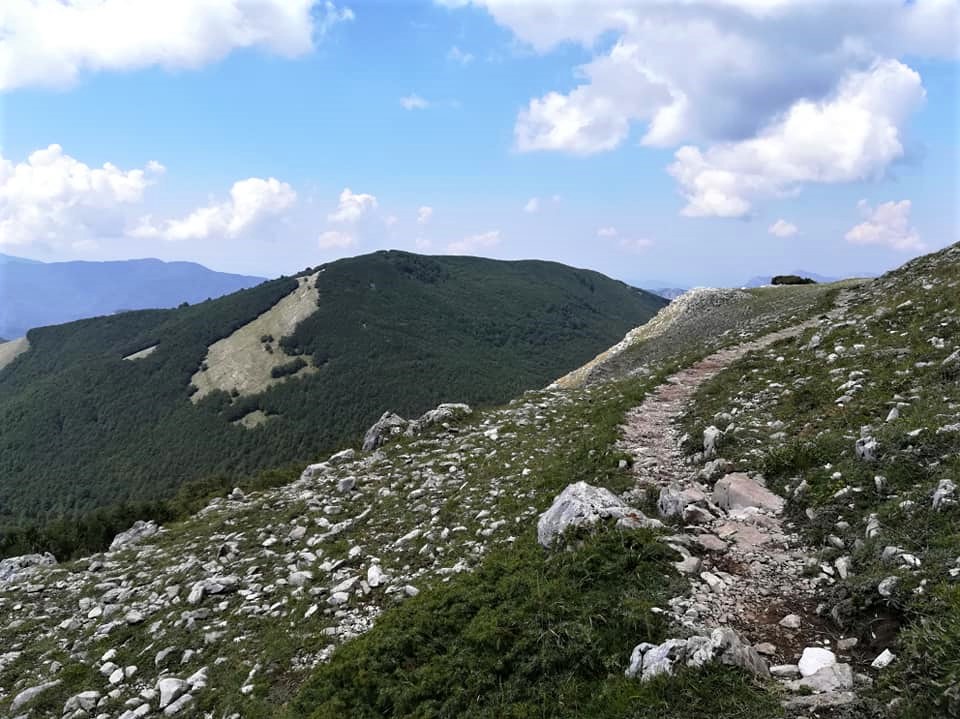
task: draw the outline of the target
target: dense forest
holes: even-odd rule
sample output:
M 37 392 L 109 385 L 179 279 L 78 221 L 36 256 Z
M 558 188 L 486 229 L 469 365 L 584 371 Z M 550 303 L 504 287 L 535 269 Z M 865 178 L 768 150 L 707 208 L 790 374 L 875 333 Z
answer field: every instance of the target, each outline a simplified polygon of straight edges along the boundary
M 192 405 L 190 379 L 204 361 L 207 347 L 261 314 L 296 287 L 296 278 L 282 278 L 215 300 L 171 310 L 139 311 L 30 330 L 31 349 L 0 372 L 0 524 L 17 546 L 50 544 L 42 541 L 23 542 L 24 530 L 55 525 L 95 537 L 105 524 L 122 524 L 136 514 L 167 516 L 167 502 L 183 484 L 200 485 L 210 477 L 235 478 L 294 461 L 306 462 L 352 441 L 387 408 L 411 416 L 445 401 L 464 401 L 479 405 L 503 402 L 526 389 L 541 386 L 619 340 L 627 330 L 649 319 L 666 301 L 593 272 L 540 261 L 506 262 L 464 257 L 425 257 L 390 250 L 318 266 L 318 309 L 278 344 L 292 358 L 277 374 L 295 371 L 309 358 L 318 371 L 285 380 L 259 395 L 236 397 L 218 391 Z M 235 421 L 258 409 L 269 419 L 252 430 Z M 125 361 L 121 358 L 155 344 L 158 350 L 141 360 Z

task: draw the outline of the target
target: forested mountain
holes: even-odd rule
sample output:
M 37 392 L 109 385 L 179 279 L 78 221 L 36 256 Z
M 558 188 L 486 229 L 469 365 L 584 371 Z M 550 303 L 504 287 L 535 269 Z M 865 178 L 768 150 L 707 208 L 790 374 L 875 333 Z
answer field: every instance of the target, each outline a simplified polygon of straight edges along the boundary
M 183 302 L 192 303 L 233 292 L 262 282 L 263 278 L 216 272 L 196 263 L 184 262 L 165 262 L 155 259 L 96 262 L 81 261 L 46 263 L 0 254 L 0 337 L 15 338 L 23 336 L 28 329 L 126 310 L 175 307 Z
M 593 272 L 540 261 L 505 262 L 466 257 L 426 257 L 386 250 L 306 270 L 295 278 L 281 278 L 217 299 L 175 309 L 137 311 L 30 330 L 28 349 L 0 371 L 0 523 L 9 527 L 82 515 L 98 507 L 169 497 L 182 483 L 222 473 L 233 477 L 294 460 L 308 461 L 357 437 L 388 408 L 410 417 L 447 400 L 483 405 L 502 402 L 524 390 L 539 387 L 594 356 L 665 305 L 666 301 Z M 309 313 L 287 336 L 259 336 L 249 357 L 226 354 L 231 362 L 273 356 L 273 383 L 259 391 L 238 392 L 234 387 L 198 389 L 206 369 L 215 374 L 213 343 L 252 327 L 247 324 L 299 292 L 313 292 Z

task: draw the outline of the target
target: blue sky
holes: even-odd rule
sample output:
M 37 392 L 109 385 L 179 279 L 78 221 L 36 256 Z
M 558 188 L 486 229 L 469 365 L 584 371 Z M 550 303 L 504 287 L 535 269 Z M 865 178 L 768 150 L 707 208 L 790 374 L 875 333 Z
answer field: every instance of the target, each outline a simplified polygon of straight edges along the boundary
M 461 252 L 496 257 L 553 259 L 634 281 L 656 279 L 675 284 L 737 284 L 754 275 L 803 269 L 831 275 L 881 271 L 960 239 L 958 208 L 958 3 L 952 0 L 850 2 L 809 0 L 599 0 L 588 2 L 498 0 L 398 2 L 287 0 L 12 0 L 0 21 L 0 252 L 45 260 L 154 257 L 200 261 L 216 269 L 270 276 L 386 246 L 430 253 Z

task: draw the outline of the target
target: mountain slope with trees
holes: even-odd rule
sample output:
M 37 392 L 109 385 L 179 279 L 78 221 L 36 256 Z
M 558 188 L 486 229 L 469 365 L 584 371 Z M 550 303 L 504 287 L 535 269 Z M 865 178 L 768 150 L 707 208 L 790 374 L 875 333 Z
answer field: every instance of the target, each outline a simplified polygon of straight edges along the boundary
M 538 261 L 504 262 L 466 257 L 426 257 L 391 251 L 337 261 L 302 273 L 318 273 L 318 307 L 290 336 L 276 338 L 277 350 L 309 362 L 317 371 L 284 380 L 258 395 L 238 397 L 219 391 L 191 404 L 191 376 L 201 367 L 209 346 L 265 312 L 296 287 L 296 278 L 282 278 L 214 300 L 172 310 L 145 310 L 29 331 L 30 349 L 0 372 L 0 522 L 10 530 L 84 515 L 99 508 L 168 498 L 182 485 L 220 476 L 234 478 L 295 460 L 306 461 L 354 439 L 388 409 L 412 417 L 444 401 L 465 401 L 481 406 L 502 402 L 524 390 L 539 387 L 587 359 L 654 314 L 666 301 L 593 272 Z M 237 421 L 256 411 L 268 420 L 250 430 Z M 123 358 L 156 345 L 156 350 L 133 362 Z

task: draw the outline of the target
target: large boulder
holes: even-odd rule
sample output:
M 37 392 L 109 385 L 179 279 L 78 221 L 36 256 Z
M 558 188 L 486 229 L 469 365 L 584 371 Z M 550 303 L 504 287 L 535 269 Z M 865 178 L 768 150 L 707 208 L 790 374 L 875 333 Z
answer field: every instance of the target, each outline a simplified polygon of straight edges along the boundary
M 109 548 L 110 551 L 115 551 L 136 545 L 145 539 L 156 534 L 160 529 L 154 520 L 149 521 L 137 520 L 131 528 L 115 536 Z
M 782 512 L 784 505 L 784 500 L 758 483 L 747 475 L 742 473 L 731 473 L 716 482 L 713 492 L 713 502 L 725 510 L 740 510 L 752 507 L 768 510 L 775 513 Z
M 700 668 L 711 663 L 719 663 L 740 668 L 753 674 L 764 677 L 770 676 L 768 665 L 755 649 L 741 639 L 737 632 L 729 628 L 715 628 L 709 635 L 696 635 L 687 639 L 670 639 L 659 645 L 641 643 L 634 648 L 625 675 L 630 678 L 637 678 L 646 681 L 660 674 L 672 674 L 674 665 Z
M 550 547 L 558 537 L 571 527 L 589 527 L 603 520 L 616 519 L 619 526 L 634 527 L 657 527 L 662 526 L 659 521 L 647 518 L 643 513 L 629 506 L 608 489 L 593 486 L 581 481 L 567 486 L 555 500 L 549 509 L 540 515 L 538 523 L 538 542 L 545 547 Z
M 438 405 L 435 409 L 427 411 L 416 420 L 410 422 L 410 425 L 406 431 L 408 435 L 417 434 L 434 425 L 441 425 L 460 420 L 473 413 L 470 405 L 459 403 L 445 403 Z
M 395 413 L 387 411 L 380 418 L 376 423 L 369 428 L 365 434 L 362 445 L 362 451 L 371 451 L 381 446 L 389 439 L 402 433 L 409 426 L 409 421 Z
M 439 405 L 434 409 L 428 411 L 415 420 L 407 420 L 395 413 L 388 411 L 384 413 L 376 423 L 369 428 L 365 434 L 362 446 L 362 451 L 373 451 L 391 439 L 402 434 L 411 437 L 422 432 L 435 425 L 447 425 L 472 414 L 472 410 L 469 405 L 460 403 L 445 403 Z
M 37 566 L 52 565 L 57 563 L 56 557 L 49 553 L 42 554 L 29 554 L 12 557 L 0 560 L 0 583 L 12 581 L 19 575 L 25 571 Z

